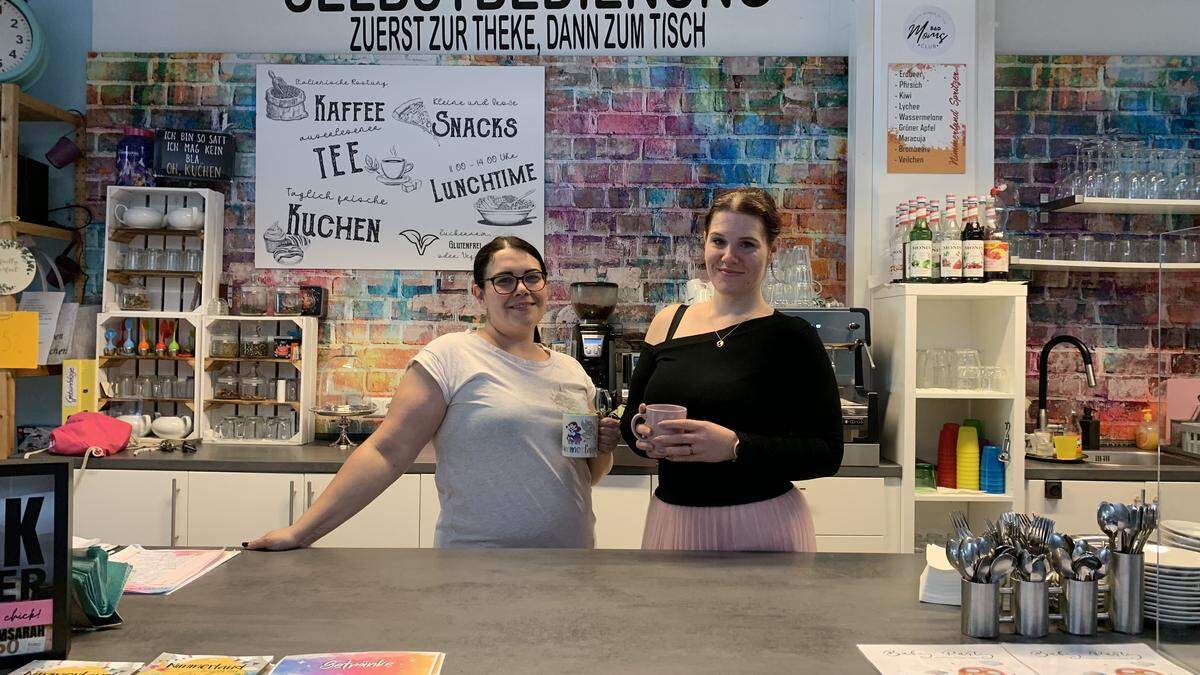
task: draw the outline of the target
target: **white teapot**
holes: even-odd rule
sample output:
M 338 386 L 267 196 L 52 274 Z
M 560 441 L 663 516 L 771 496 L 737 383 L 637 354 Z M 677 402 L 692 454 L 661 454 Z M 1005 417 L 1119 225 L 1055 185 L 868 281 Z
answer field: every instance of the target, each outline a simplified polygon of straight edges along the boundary
M 131 414 L 119 416 L 115 419 L 128 423 L 132 428 L 132 435 L 135 437 L 141 437 L 146 436 L 150 431 L 152 425 L 150 415 L 144 415 Z
M 190 416 L 185 415 L 183 416 L 165 416 L 159 417 L 152 422 L 151 428 L 155 435 L 161 438 L 175 440 L 181 440 L 188 436 L 192 430 L 192 420 Z

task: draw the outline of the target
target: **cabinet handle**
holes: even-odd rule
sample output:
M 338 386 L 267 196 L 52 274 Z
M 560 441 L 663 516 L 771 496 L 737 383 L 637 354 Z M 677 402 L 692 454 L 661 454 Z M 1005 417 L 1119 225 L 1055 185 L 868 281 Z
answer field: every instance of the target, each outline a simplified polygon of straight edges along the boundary
M 293 481 L 289 481 L 289 512 L 288 525 L 290 526 L 294 524 L 294 501 L 296 494 L 296 487 L 294 479 Z
M 176 527 L 177 507 L 177 496 L 178 492 L 177 485 L 177 479 L 171 478 L 171 494 L 170 517 L 170 534 L 169 545 L 173 547 L 176 543 L 177 539 Z
M 311 508 L 313 501 L 313 497 L 314 493 L 312 481 L 306 481 L 306 510 Z

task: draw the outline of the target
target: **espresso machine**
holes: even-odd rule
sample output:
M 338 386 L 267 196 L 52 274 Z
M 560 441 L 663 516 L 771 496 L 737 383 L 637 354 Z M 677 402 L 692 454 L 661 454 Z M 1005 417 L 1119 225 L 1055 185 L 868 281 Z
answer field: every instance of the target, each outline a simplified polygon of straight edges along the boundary
M 874 375 L 875 365 L 870 352 L 869 310 L 861 308 L 819 308 L 779 309 L 782 313 L 803 318 L 817 330 L 833 366 L 841 399 L 844 449 L 843 466 L 879 466 L 881 413 L 878 392 L 875 388 Z
M 613 392 L 617 384 L 613 329 L 607 320 L 616 307 L 619 285 L 609 282 L 577 282 L 570 285 L 570 300 L 579 320 L 574 332 L 574 354 L 597 388 Z

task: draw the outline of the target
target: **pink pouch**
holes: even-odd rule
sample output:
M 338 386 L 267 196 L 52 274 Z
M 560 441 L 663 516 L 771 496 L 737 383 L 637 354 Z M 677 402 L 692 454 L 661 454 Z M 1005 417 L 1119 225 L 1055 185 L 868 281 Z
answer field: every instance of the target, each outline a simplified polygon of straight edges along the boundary
M 92 454 L 99 456 L 115 454 L 125 448 L 132 436 L 132 427 L 127 423 L 97 412 L 79 412 L 69 417 L 63 425 L 51 432 L 49 452 L 53 454 L 75 456 L 84 456 L 91 448 Z

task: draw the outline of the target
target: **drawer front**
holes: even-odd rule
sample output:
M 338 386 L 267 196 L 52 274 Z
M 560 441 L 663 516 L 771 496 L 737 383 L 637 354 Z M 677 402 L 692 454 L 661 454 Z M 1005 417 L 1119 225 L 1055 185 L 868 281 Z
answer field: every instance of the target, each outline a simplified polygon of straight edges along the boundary
M 815 480 L 796 482 L 796 486 L 801 488 L 811 510 L 817 535 L 864 536 L 884 536 L 887 517 L 887 508 L 884 478 L 823 478 Z

